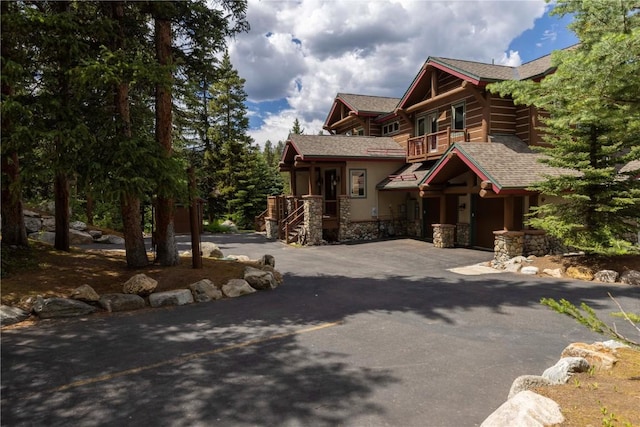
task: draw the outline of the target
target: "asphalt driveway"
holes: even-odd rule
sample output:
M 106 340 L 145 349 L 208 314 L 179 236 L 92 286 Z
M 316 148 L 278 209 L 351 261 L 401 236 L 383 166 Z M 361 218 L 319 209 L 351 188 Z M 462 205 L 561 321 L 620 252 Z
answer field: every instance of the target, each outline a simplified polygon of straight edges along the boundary
M 260 234 L 211 236 L 225 254 L 244 254 L 256 259 L 266 253 L 275 255 L 277 269 L 285 275 L 285 283 L 278 289 L 249 296 L 187 306 L 67 320 L 43 321 L 34 327 L 3 331 L 1 339 L 1 425 L 15 425 L 293 426 L 478 426 L 504 400 L 515 376 L 539 373 L 556 362 L 562 349 L 570 342 L 601 339 L 569 319 L 555 314 L 538 303 L 541 297 L 565 298 L 574 302 L 586 301 L 604 315 L 617 309 L 606 295 L 610 291 L 628 311 L 640 312 L 640 290 L 627 286 L 543 279 L 509 273 L 469 276 L 452 273 L 448 269 L 491 259 L 490 253 L 459 249 L 435 249 L 431 244 L 412 240 L 395 240 L 346 245 L 297 248 L 265 240 Z

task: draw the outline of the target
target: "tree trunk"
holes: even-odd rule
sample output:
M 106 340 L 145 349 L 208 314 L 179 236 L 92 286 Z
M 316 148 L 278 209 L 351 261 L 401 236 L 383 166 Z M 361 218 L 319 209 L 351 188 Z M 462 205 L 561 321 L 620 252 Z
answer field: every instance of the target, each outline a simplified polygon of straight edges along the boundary
M 123 230 L 125 242 L 127 265 L 132 268 L 148 266 L 149 262 L 146 252 L 141 224 L 140 203 L 138 195 L 129 193 L 126 193 L 121 196 L 121 213 L 123 221 Z M 119 138 L 126 139 L 130 139 L 132 135 L 129 99 L 129 82 L 122 81 L 116 84 L 115 91 L 114 104 L 116 115 L 116 131 Z M 118 38 L 115 43 L 116 49 L 124 48 L 125 40 L 122 21 L 124 17 L 124 3 L 121 1 L 112 3 L 112 10 L 115 19 L 119 21 L 120 29 Z
M 1 221 L 2 243 L 9 245 L 14 245 L 22 247 L 28 247 L 28 242 L 24 220 L 23 208 L 21 197 L 21 188 L 19 168 L 19 158 L 16 152 L 2 154 L 2 176 L 1 203 Z M 4 119 L 2 134 L 6 135 L 4 127 Z
M 2 146 L 1 169 L 2 173 L 1 184 L 1 223 L 2 243 L 15 246 L 28 247 L 28 241 L 26 233 L 21 195 L 21 184 L 18 152 L 14 149 L 6 150 L 7 146 Z M 1 54 L 3 59 L 2 63 L 3 69 L 11 56 L 11 44 L 2 33 Z M 11 132 L 12 125 L 9 119 L 3 115 L 1 126 L 1 133 L 3 137 L 8 139 Z M 2 103 L 13 94 L 13 89 L 4 78 L 1 85 Z M 1 13 L 6 16 L 9 12 L 9 2 L 1 2 Z
M 164 196 L 166 189 L 160 188 L 157 200 L 156 228 L 157 260 L 161 265 L 170 266 L 179 264 L 179 256 L 175 240 L 174 217 L 174 201 L 170 198 Z M 171 157 L 172 145 L 172 117 L 171 70 L 166 70 L 167 82 L 156 83 L 156 140 L 159 144 L 166 158 Z M 172 62 L 171 44 L 172 38 L 170 21 L 156 16 L 155 21 L 155 39 L 157 59 L 160 66 L 170 66 Z
M 121 212 L 123 224 L 127 265 L 128 267 L 135 268 L 147 266 L 149 263 L 146 252 L 141 225 L 140 206 L 140 200 L 137 196 L 125 194 L 121 196 Z
M 68 178 L 64 172 L 58 171 L 56 174 L 54 183 L 55 205 L 55 238 L 54 247 L 59 250 L 69 252 L 70 250 L 69 227 L 70 218 L 69 211 L 69 185 Z

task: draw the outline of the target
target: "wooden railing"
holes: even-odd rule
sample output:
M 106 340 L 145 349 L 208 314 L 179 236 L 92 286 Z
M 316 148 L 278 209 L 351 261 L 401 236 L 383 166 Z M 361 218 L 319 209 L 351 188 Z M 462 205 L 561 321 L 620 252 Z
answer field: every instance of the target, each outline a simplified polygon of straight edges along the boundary
M 450 146 L 457 142 L 468 140 L 468 134 L 467 129 L 457 130 L 448 127 L 444 130 L 411 138 L 407 141 L 407 162 L 416 162 L 439 158 Z
M 254 222 L 254 230 L 258 232 L 262 232 L 266 230 L 266 222 L 265 218 L 267 217 L 267 212 L 268 214 L 269 210 L 268 208 L 255 217 Z
M 281 239 L 286 241 L 287 244 L 293 242 L 295 239 L 293 235 L 293 231 L 297 228 L 304 219 L 304 205 L 300 205 L 299 207 L 292 212 L 285 218 L 282 220 L 280 229 Z

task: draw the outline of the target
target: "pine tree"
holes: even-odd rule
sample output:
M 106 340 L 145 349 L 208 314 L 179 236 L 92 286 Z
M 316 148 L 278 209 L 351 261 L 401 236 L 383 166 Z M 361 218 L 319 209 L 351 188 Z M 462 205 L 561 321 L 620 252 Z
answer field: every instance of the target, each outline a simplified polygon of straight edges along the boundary
M 301 126 L 299 121 L 298 118 L 295 118 L 292 129 L 291 128 L 291 133 L 299 135 L 304 134 L 304 130 Z
M 560 177 L 547 177 L 533 188 L 544 194 L 562 198 L 562 203 L 545 204 L 536 209 L 536 214 L 530 221 L 531 225 L 541 228 L 572 246 L 590 252 L 623 252 L 631 247 L 629 242 L 623 239 L 631 233 L 637 233 L 640 208 L 640 180 L 636 179 L 640 171 L 637 167 L 620 175 L 620 167 L 640 159 L 640 78 L 640 16 L 638 7 L 629 1 L 612 2 L 559 0 L 552 14 L 574 14 L 574 20 L 570 27 L 579 37 L 581 43 L 573 48 L 553 53 L 552 60 L 557 70 L 539 82 L 504 82 L 490 86 L 491 91 L 512 96 L 516 103 L 534 106 L 547 113 L 540 119 L 544 124 L 544 140 L 549 145 L 540 149 L 545 155 L 542 162 L 568 171 Z

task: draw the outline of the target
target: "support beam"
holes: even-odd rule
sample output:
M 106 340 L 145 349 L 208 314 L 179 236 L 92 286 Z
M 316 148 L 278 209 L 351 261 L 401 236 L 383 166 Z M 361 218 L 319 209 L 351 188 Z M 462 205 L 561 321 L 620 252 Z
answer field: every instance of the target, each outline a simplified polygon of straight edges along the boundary
M 314 183 L 315 177 L 315 163 L 312 162 L 309 170 L 308 189 L 308 194 L 310 195 L 314 195 L 315 181 Z
M 449 99 L 449 98 L 457 96 L 468 90 L 463 84 L 461 86 L 452 90 L 413 105 L 407 108 L 406 110 L 409 114 L 417 110 L 427 107 L 435 107 L 436 102 L 442 102 Z
M 508 197 L 504 198 L 504 218 L 503 222 L 505 231 L 514 231 L 514 199 L 513 195 Z
M 412 122 L 408 114 L 407 114 L 405 109 L 398 108 L 393 112 L 396 114 L 403 120 L 407 123 L 411 124 Z
M 496 194 L 494 191 L 485 189 L 481 189 L 479 193 L 480 197 L 485 198 L 503 198 L 506 196 Z
M 432 68 L 430 77 L 431 79 L 431 99 L 435 98 L 438 94 L 438 84 L 437 73 L 437 69 L 433 69 Z
M 446 216 L 447 212 L 446 205 L 446 195 L 445 197 L 444 195 L 440 197 L 440 199 L 439 220 L 440 224 L 446 224 Z

